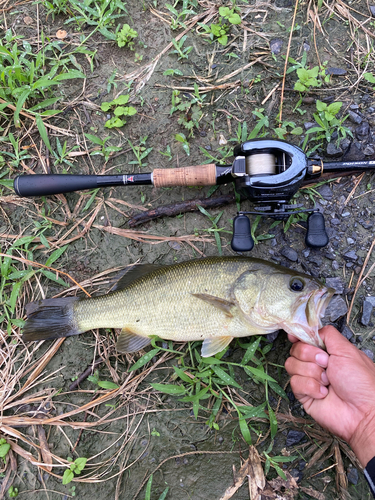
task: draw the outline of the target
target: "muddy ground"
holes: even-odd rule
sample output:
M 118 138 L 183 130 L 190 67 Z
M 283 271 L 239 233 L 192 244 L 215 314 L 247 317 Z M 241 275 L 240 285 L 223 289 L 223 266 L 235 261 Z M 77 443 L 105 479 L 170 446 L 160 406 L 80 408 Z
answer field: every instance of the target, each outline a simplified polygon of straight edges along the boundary
M 209 40 L 202 27 L 189 29 L 184 47 L 192 47 L 187 58 L 179 60 L 172 48 L 158 58 L 162 50 L 184 29 L 171 30 L 171 17 L 163 2 L 127 0 L 127 15 L 115 21 L 111 29 L 125 22 L 138 32 L 133 51 L 119 46 L 96 32 L 84 44 L 96 57 L 77 55 L 75 61 L 87 78 L 67 81 L 54 93 L 62 98 L 55 106 L 64 112 L 48 121 L 61 131 L 48 130 L 52 147 L 56 149 L 56 137 L 67 146 L 69 164 L 56 162 L 41 140 L 36 127 L 25 118 L 21 129 L 2 123 L 4 137 L 11 129 L 24 146 L 33 146 L 32 158 L 10 168 L 9 179 L 30 169 L 37 173 L 134 173 L 213 162 L 231 163 L 238 127 L 246 122 L 249 134 L 259 121 L 252 111 L 262 109 L 269 122 L 257 135 L 275 138 L 280 102 L 282 77 L 294 7 L 291 1 L 237 3 L 243 24 L 231 27 L 227 46 Z M 168 485 L 167 499 L 219 499 L 233 482 L 233 467 L 240 468 L 242 458 L 247 458 L 247 446 L 239 431 L 237 414 L 228 404 L 218 418 L 219 431 L 206 426 L 209 413 L 201 410 L 196 421 L 190 405 L 173 396 L 154 393 L 149 382 L 170 382 L 174 357 L 161 363 L 160 356 L 147 365 L 145 376 L 134 382 L 127 369 L 140 357 L 116 355 L 114 333 L 102 331 L 68 339 L 60 345 L 43 371 L 38 385 L 11 401 L 28 378 L 26 373 L 3 402 L 2 415 L 17 419 L 1 432 L 35 457 L 13 448 L 12 479 L 20 497 L 32 493 L 34 498 L 118 498 L 126 500 L 145 498 L 144 480 L 168 457 L 154 475 L 151 498 L 156 500 Z M 31 245 L 33 262 L 45 263 L 52 251 L 73 239 L 54 265 L 80 283 L 109 269 L 124 267 L 135 262 L 168 264 L 219 253 L 209 218 L 198 212 L 157 219 L 134 229 L 161 239 L 137 241 L 126 237 L 129 217 L 140 211 L 183 200 L 233 193 L 233 185 L 224 185 L 211 194 L 211 188 L 185 188 L 121 187 L 100 189 L 85 211 L 91 193 L 70 193 L 65 196 L 18 200 L 10 189 L 2 189 L 0 224 L 2 251 L 7 249 L 21 236 L 42 233 L 50 242 L 49 249 L 37 240 Z M 285 140 L 300 146 L 316 112 L 316 100 L 344 103 L 340 113 L 352 134 L 332 148 L 323 140 L 314 154 L 324 159 L 352 160 L 375 159 L 375 102 L 373 84 L 363 79 L 363 73 L 374 71 L 373 53 L 374 7 L 361 0 L 347 5 L 339 0 L 319 7 L 310 1 L 299 3 L 289 55 L 298 62 L 307 51 L 307 69 L 324 62 L 332 74 L 331 81 L 302 94 L 303 100 L 295 110 L 300 94 L 294 90 L 296 71 L 287 74 L 283 102 L 283 118 L 302 128 L 301 135 L 285 134 Z M 369 252 L 373 239 L 374 174 L 370 171 L 362 176 L 341 177 L 308 191 L 300 191 L 297 201 L 307 207 L 319 206 L 324 210 L 329 244 L 319 251 L 305 247 L 306 223 L 296 220 L 285 233 L 285 222 L 270 229 L 271 219 L 261 219 L 255 234 L 262 237 L 250 254 L 333 281 L 339 293 L 326 319 L 373 358 L 375 332 L 372 318 L 362 319 L 363 297 L 375 295 L 373 272 L 353 294 L 358 279 L 364 277 L 375 259 Z M 336 442 L 310 421 L 287 387 L 288 401 L 270 395 L 271 406 L 281 414 L 308 420 L 280 419 L 272 454 L 298 455 L 297 460 L 284 466 L 299 483 L 293 497 L 285 488 L 278 498 L 339 498 Z M 64 24 L 69 14 L 48 15 L 44 4 L 7 2 L 1 26 L 31 42 L 34 50 L 40 50 L 40 33 L 54 41 L 59 28 L 68 32 L 59 45 L 62 51 L 75 47 L 94 30 L 87 24 Z M 76 390 L 68 390 L 71 383 L 100 354 L 106 362 L 99 366 L 99 378 L 122 386 L 114 396 L 86 413 L 67 414 L 109 391 L 85 379 Z M 26 282 L 17 308 L 18 318 L 24 317 L 23 305 L 31 300 L 63 293 L 67 289 L 41 275 Z M 137 110 L 124 127 L 112 129 L 103 127 L 112 114 L 100 110 L 100 105 L 130 91 L 130 102 Z M 370 499 L 370 493 L 358 464 L 340 447 L 349 498 Z M 223 212 L 218 224 L 223 255 L 233 255 L 230 244 L 233 217 L 237 211 L 235 202 L 209 211 L 213 217 Z M 235 372 L 242 400 L 256 406 L 266 400 L 263 385 L 256 385 L 240 370 Z M 23 417 L 55 420 L 43 425 L 53 462 L 52 475 L 31 462 L 46 462 L 46 455 L 39 455 L 40 427 L 20 422 Z M 61 482 L 67 457 L 89 457 L 86 470 L 67 486 Z M 26 352 L 16 327 L 8 339 L 3 325 L 3 353 L 21 354 L 12 370 L 19 370 Z M 122 148 L 108 160 L 88 154 L 95 146 L 84 134 L 110 138 L 109 144 Z M 266 362 L 283 365 L 290 347 L 283 331 L 274 341 Z M 179 97 L 184 103 L 194 99 L 194 82 L 200 87 L 200 101 L 186 113 L 177 111 L 171 114 L 173 89 L 183 88 Z M 252 438 L 260 453 L 269 447 L 268 422 L 254 419 Z M 189 6 L 198 14 L 210 13 L 199 21 L 208 25 L 218 17 L 217 5 L 203 1 Z M 50 341 L 28 348 L 30 366 L 52 348 Z M 145 136 L 144 148 L 153 148 L 138 166 L 129 141 L 136 147 Z M 285 370 L 268 365 L 269 372 L 284 388 L 288 379 Z M 104 292 L 109 286 L 106 276 L 87 291 Z M 239 500 L 250 498 L 246 482 L 231 498 Z M 184 132 L 190 147 L 189 157 L 174 135 Z M 229 350 L 230 361 L 237 362 L 244 356 L 240 346 Z M 72 428 L 71 422 L 96 422 L 94 428 Z M 325 449 L 311 469 L 307 467 L 316 450 Z M 253 208 L 249 201 L 241 202 L 242 211 Z M 49 225 L 43 233 L 32 221 Z M 191 132 L 182 124 L 197 120 Z M 164 75 L 167 69 L 179 70 L 182 74 Z M 293 441 L 292 431 L 306 432 Z M 116 70 L 114 85 L 107 82 Z M 14 251 L 13 255 L 25 257 L 27 253 Z M 183 2 L 176 2 L 176 9 L 181 12 Z M 353 304 L 348 325 L 347 309 Z M 12 151 L 9 141 L 3 151 Z M 272 468 L 268 478 L 277 477 Z M 207 86 L 218 87 L 206 93 Z M 170 157 L 160 154 L 170 150 Z

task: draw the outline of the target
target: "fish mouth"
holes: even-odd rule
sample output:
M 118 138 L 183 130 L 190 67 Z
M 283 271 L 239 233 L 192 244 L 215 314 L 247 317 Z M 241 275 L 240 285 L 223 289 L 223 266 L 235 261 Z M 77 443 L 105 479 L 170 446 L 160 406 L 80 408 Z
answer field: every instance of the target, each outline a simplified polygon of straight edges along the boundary
M 324 316 L 327 307 L 335 292 L 334 288 L 324 288 L 326 287 L 313 291 L 308 297 L 298 303 L 293 315 L 293 324 L 288 326 L 283 326 L 284 330 L 300 339 L 302 341 L 311 345 L 325 349 L 325 345 L 319 335 L 318 330 L 323 326 L 321 321 Z

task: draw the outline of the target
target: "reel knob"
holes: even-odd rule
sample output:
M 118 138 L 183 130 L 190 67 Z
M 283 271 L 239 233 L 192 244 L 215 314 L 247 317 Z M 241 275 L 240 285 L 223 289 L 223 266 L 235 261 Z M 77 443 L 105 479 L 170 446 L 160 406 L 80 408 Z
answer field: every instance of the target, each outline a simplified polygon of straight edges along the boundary
M 320 248 L 325 247 L 328 243 L 329 239 L 325 227 L 325 223 L 323 214 L 319 212 L 314 212 L 309 215 L 307 221 L 307 231 L 305 241 L 306 245 L 313 248 Z
M 233 223 L 233 235 L 231 243 L 231 248 L 236 252 L 244 252 L 251 251 L 254 246 L 254 242 L 251 233 L 250 219 L 244 214 L 239 214 L 234 218 Z

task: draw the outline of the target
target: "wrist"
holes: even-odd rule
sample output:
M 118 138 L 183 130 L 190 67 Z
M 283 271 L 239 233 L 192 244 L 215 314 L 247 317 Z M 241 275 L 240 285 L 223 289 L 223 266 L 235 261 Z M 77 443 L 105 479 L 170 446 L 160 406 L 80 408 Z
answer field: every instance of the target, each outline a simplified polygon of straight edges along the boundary
M 365 468 L 367 464 L 375 455 L 375 410 L 365 416 L 359 424 L 351 439 L 349 443 L 360 462 L 363 467 Z

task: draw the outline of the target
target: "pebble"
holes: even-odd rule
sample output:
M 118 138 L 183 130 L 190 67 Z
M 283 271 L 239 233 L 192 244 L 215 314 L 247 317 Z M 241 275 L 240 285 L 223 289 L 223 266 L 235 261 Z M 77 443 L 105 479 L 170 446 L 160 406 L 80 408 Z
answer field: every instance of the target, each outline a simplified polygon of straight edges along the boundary
M 368 122 L 362 122 L 355 130 L 355 134 L 358 140 L 362 141 L 367 139 L 370 131 L 370 127 Z
M 317 124 L 313 122 L 306 122 L 305 124 L 304 122 L 304 127 L 306 131 L 315 126 L 317 126 Z
M 365 349 L 365 348 L 360 350 L 372 361 L 374 361 L 374 353 L 369 349 Z
M 363 151 L 364 155 L 369 156 L 373 155 L 375 151 L 373 147 L 369 145 L 367 145 L 364 149 Z
M 310 254 L 310 249 L 307 248 L 303 250 L 302 253 L 305 258 L 307 258 Z
M 375 5 L 371 5 L 369 6 L 372 16 L 375 17 Z
M 352 339 L 354 334 L 353 333 L 351 329 L 346 325 L 343 329 L 341 333 L 347 340 L 351 340 Z
M 367 110 L 367 112 L 371 114 L 374 113 L 375 109 L 375 108 L 371 106 L 371 108 L 370 106 Z
M 359 478 L 358 470 L 356 468 L 352 467 L 349 467 L 347 473 L 347 478 L 350 483 L 354 485 L 357 485 Z
M 368 326 L 370 322 L 373 309 L 375 306 L 375 297 L 369 296 L 371 297 L 365 297 L 363 304 L 361 320 L 362 325 L 367 326 Z
M 279 38 L 277 38 L 270 41 L 270 49 L 272 54 L 278 55 L 281 51 L 281 49 L 283 45 L 283 40 Z
M 345 301 L 341 296 L 335 295 L 329 304 L 326 310 L 324 318 L 325 322 L 327 321 L 334 322 L 341 317 L 347 313 L 348 309 Z
M 360 115 L 351 110 L 349 110 L 349 119 L 356 124 L 360 125 L 362 123 L 362 119 Z
M 352 250 L 350 251 L 345 253 L 344 256 L 345 259 L 350 261 L 354 261 L 354 262 L 358 260 L 358 257 L 354 250 Z
M 351 141 L 350 139 L 346 137 L 347 138 L 342 139 L 340 143 L 340 147 L 345 151 L 350 147 Z
M 303 473 L 297 469 L 296 468 L 292 468 L 290 472 L 291 476 L 295 479 L 297 483 L 301 481 L 303 478 Z
M 278 337 L 280 330 L 276 330 L 276 331 L 269 334 L 264 338 L 266 338 L 266 342 L 270 343 L 274 341 Z
M 335 294 L 343 294 L 345 286 L 345 284 L 341 279 L 340 277 L 328 277 L 330 278 L 326 278 L 326 286 L 330 287 L 335 289 Z
M 361 148 L 361 144 L 357 142 L 352 142 L 349 149 L 348 150 L 345 154 L 344 159 L 344 161 L 360 161 L 364 159 L 365 157 Z M 352 188 L 350 188 L 349 192 L 350 192 Z
M 335 260 L 333 260 L 332 265 L 332 269 L 336 271 L 340 268 L 339 263 Z
M 348 217 L 352 214 L 351 213 L 347 211 L 341 214 L 343 218 L 344 217 Z
M 356 241 L 352 238 L 348 237 L 347 240 L 347 244 L 350 245 L 354 244 L 355 242 Z
M 289 430 L 286 441 L 286 446 L 288 447 L 293 446 L 297 444 L 305 437 L 306 437 L 305 433 L 300 431 L 294 430 Z
M 369 219 L 367 220 L 361 219 L 360 221 L 359 219 L 359 224 L 361 224 L 364 228 L 365 229 L 371 229 L 373 226 L 373 221 Z
M 329 75 L 339 76 L 343 76 L 347 74 L 347 72 L 345 69 L 341 68 L 329 67 L 330 68 L 326 68 L 325 73 Z
M 326 184 L 324 184 L 317 189 L 317 190 L 319 193 L 323 198 L 323 199 L 328 201 L 332 200 L 333 196 L 333 192 L 331 188 Z
M 296 262 L 298 259 L 298 255 L 296 251 L 293 248 L 289 247 L 283 247 L 280 253 L 283 256 L 289 260 L 293 262 Z
M 353 104 L 352 104 L 348 107 L 352 110 L 357 110 L 359 109 L 359 105 L 355 103 Z
M 341 156 L 343 152 L 341 148 L 336 146 L 335 143 L 331 142 L 329 142 L 326 151 L 327 155 L 333 157 L 337 157 Z

